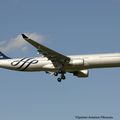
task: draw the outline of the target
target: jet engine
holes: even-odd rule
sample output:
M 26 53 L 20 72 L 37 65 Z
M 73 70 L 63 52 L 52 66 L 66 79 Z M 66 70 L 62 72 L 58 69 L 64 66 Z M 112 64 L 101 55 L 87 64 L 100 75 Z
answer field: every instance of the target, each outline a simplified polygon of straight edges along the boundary
M 88 77 L 89 75 L 89 70 L 79 70 L 81 71 L 77 71 L 73 73 L 74 76 L 81 77 Z
M 79 66 L 85 65 L 84 64 L 84 60 L 82 59 L 78 59 L 80 60 L 71 60 L 69 64 L 76 66 L 80 65 Z

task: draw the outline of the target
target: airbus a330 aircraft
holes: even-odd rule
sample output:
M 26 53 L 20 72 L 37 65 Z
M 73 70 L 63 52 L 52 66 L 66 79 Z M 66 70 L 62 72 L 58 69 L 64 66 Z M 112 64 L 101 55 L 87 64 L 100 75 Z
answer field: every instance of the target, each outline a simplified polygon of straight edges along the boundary
M 36 48 L 37 48 L 38 52 L 44 56 L 45 57 L 41 57 L 33 58 L 34 57 L 28 58 L 24 58 L 12 59 L 8 57 L 1 52 L 0 53 L 0 67 L 2 68 L 19 71 L 31 71 L 29 72 L 38 71 L 44 71 L 47 73 L 54 74 L 52 75 L 58 76 L 60 73 L 60 77 L 57 78 L 58 82 L 60 82 L 65 79 L 65 73 L 67 72 L 71 73 L 75 76 L 80 77 L 88 77 L 89 73 L 89 69 L 98 68 L 118 67 L 120 67 L 120 53 L 104 54 L 83 55 L 78 55 L 66 56 L 51 49 L 45 46 L 40 44 L 33 40 L 27 37 L 26 35 L 22 34 L 22 37 L 28 42 Z

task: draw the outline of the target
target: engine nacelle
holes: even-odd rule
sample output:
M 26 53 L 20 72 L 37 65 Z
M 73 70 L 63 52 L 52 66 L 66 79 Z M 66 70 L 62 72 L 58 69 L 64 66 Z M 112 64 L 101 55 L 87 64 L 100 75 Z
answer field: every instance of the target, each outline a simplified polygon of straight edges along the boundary
M 89 75 L 89 70 L 79 70 L 81 71 L 77 71 L 73 73 L 74 76 L 81 77 L 88 77 Z
M 77 65 L 81 66 L 84 65 L 84 60 L 82 59 L 78 59 L 80 60 L 71 60 L 69 64 L 73 65 Z

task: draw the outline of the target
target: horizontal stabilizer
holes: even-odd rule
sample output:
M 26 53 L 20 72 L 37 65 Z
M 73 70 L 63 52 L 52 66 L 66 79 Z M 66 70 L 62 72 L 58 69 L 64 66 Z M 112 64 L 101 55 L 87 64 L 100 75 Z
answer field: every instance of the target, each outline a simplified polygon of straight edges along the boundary
M 0 59 L 11 59 L 5 55 L 1 52 L 0 53 Z

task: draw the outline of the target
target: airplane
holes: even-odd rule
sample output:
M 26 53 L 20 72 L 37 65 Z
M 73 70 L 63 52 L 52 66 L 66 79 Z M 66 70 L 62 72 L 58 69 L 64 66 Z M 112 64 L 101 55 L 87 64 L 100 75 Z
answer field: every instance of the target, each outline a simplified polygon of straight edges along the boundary
M 89 69 L 100 68 L 101 68 L 120 67 L 120 53 L 99 54 L 83 55 L 75 55 L 67 56 L 53 50 L 33 40 L 24 34 L 22 34 L 23 39 L 29 43 L 36 48 L 39 53 L 43 55 L 43 57 L 32 57 L 26 58 L 28 57 L 12 59 L 9 57 L 8 57 L 1 52 L 0 53 L 0 68 L 3 68 L 11 70 L 22 71 L 30 72 L 39 71 L 44 71 L 47 73 L 52 74 L 55 76 L 61 75 L 57 78 L 58 82 L 62 82 L 61 81 L 66 79 L 65 74 L 67 73 L 71 73 L 75 76 L 80 77 L 88 77 L 89 75 Z

